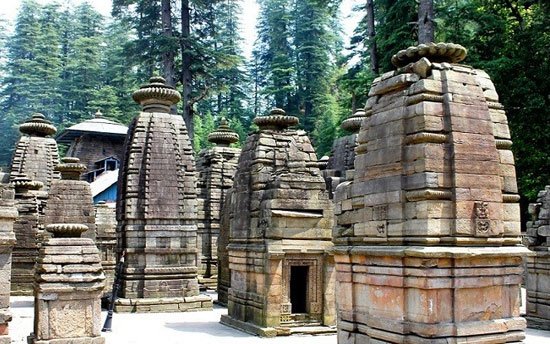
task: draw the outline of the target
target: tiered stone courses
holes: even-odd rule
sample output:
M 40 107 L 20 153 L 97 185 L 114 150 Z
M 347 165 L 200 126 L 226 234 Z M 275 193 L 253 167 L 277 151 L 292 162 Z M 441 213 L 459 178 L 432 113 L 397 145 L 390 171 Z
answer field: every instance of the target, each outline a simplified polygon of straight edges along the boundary
M 355 151 L 357 134 L 366 115 L 365 111 L 358 111 L 342 122 L 341 128 L 350 133 L 349 135 L 336 139 L 333 145 L 329 159 L 325 168 L 323 168 L 323 175 L 325 178 L 331 199 L 332 199 L 337 186 L 348 178 L 353 178 L 353 174 L 351 172 L 354 168 Z M 368 113 L 372 112 L 370 109 Z
M 63 177 L 61 180 L 54 180 L 51 185 L 50 196 L 46 207 L 48 219 L 49 223 L 76 223 L 85 225 L 88 229 L 82 233 L 82 236 L 87 238 L 96 239 L 95 217 L 95 210 L 93 204 L 92 194 L 89 183 L 85 181 L 79 180 L 80 175 L 76 175 L 77 172 L 81 174 L 86 170 L 85 165 L 81 164 L 78 158 L 70 157 L 62 158 L 62 163 L 55 168 L 62 173 Z
M 11 320 L 10 305 L 10 288 L 11 260 L 12 249 L 16 240 L 13 228 L 13 224 L 18 215 L 14 200 L 14 191 L 5 184 L 0 183 L 0 344 L 10 344 L 11 340 L 9 334 L 8 324 Z
M 87 214 L 91 200 L 82 190 L 83 182 L 78 179 L 86 167 L 74 158 L 66 158 L 57 168 L 62 173 L 62 180 L 53 183 L 50 194 L 53 201 L 49 203 L 45 211 L 46 230 L 53 235 L 41 245 L 36 267 L 34 297 L 35 303 L 34 331 L 29 337 L 29 343 L 51 344 L 60 343 L 100 344 L 106 340 L 100 336 L 101 318 L 100 296 L 104 287 L 104 279 L 99 252 L 92 239 L 79 237 L 84 232 L 89 231 Z
M 125 252 L 125 263 L 122 275 L 121 299 L 117 299 L 116 310 L 131 312 L 169 312 L 212 309 L 211 298 L 199 294 L 197 274 L 196 180 L 193 155 L 185 125 L 181 116 L 170 114 L 170 107 L 180 100 L 180 94 L 160 77 L 152 77 L 149 84 L 143 86 L 133 94 L 133 99 L 142 106 L 142 110 L 130 125 L 119 185 L 117 208 L 117 241 L 118 253 Z
M 550 330 L 550 186 L 546 186 L 538 195 L 537 202 L 529 205 L 529 212 L 532 218 L 527 224 L 527 239 L 529 248 L 534 251 L 533 255 L 527 257 L 527 275 L 526 284 L 527 294 L 526 317 L 528 322 L 528 326 L 546 330 Z
M 520 246 L 520 221 L 514 162 L 506 116 L 490 79 L 486 73 L 458 63 L 466 56 L 466 50 L 459 45 L 442 43 L 411 47 L 395 55 L 393 60 L 398 69 L 374 79 L 366 106 L 373 112 L 365 121 L 358 136 L 353 180 L 340 185 L 334 195 L 337 218 L 334 235 L 337 276 L 338 340 L 339 344 L 382 342 L 404 343 L 477 342 L 515 342 L 523 340 L 526 322 L 519 314 L 522 255 L 528 250 Z
M 227 122 L 223 117 L 218 128 L 208 135 L 208 141 L 216 145 L 212 148 L 203 150 L 199 154 L 197 160 L 198 183 L 197 187 L 198 191 L 197 207 L 198 211 L 197 233 L 198 243 L 197 241 L 199 259 L 198 266 L 199 284 L 204 288 L 216 289 L 217 284 L 218 266 L 217 248 L 220 229 L 220 215 L 227 192 L 233 185 L 233 179 L 241 151 L 241 148 L 231 148 L 230 144 L 238 142 L 240 136 L 230 128 Z
M 229 254 L 227 246 L 228 246 L 230 238 L 230 227 L 234 199 L 233 194 L 233 188 L 228 190 L 225 196 L 225 200 L 220 215 L 220 231 L 217 244 L 218 268 L 217 291 L 218 296 L 217 303 L 226 306 L 228 302 L 228 294 L 231 283 L 231 272 L 229 268 Z
M 55 134 L 57 130 L 42 114 L 36 113 L 27 121 L 20 125 L 22 135 L 16 145 L 10 168 L 9 180 L 14 184 L 16 193 L 15 197 L 20 216 L 14 225 L 17 241 L 13 251 L 12 291 L 13 295 L 32 295 L 32 285 L 34 277 L 34 266 L 38 251 L 39 244 L 42 240 L 43 228 L 42 218 L 52 181 L 59 178 L 59 174 L 55 169 L 59 161 L 57 144 L 51 136 Z
M 317 165 L 317 157 L 308 137 L 304 131 L 288 128 L 298 124 L 298 118 L 286 115 L 282 109 L 274 109 L 269 116 L 257 117 L 254 121 L 260 129 L 249 136 L 241 154 L 232 191 L 229 243 L 228 247 L 231 282 L 228 295 L 228 316 L 222 315 L 222 323 L 263 336 L 286 335 L 304 330 L 303 326 L 311 326 L 310 331 L 331 331 L 330 325 L 335 325 L 334 268 L 332 257 L 326 253 L 331 247 L 331 229 L 333 222 L 333 212 L 324 180 Z
M 25 295 L 29 296 L 33 294 L 34 274 L 35 261 L 38 256 L 39 247 L 44 235 L 42 217 L 43 202 L 47 197 L 47 193 L 41 190 L 44 183 L 37 181 L 32 181 L 24 175 L 21 175 L 13 179 L 12 184 L 15 190 L 16 205 L 19 215 L 14 224 L 14 230 L 17 241 L 13 251 L 11 290 L 12 295 Z
M 16 145 L 10 169 L 11 173 L 10 180 L 12 181 L 23 174 L 32 180 L 41 182 L 44 185 L 43 190 L 48 192 L 53 179 L 59 179 L 59 174 L 54 170 L 59 161 L 59 155 L 56 141 L 51 136 L 57 132 L 57 128 L 40 113 L 35 113 L 31 119 L 20 125 L 19 129 L 22 135 Z
M 95 210 L 96 238 L 96 243 L 101 255 L 101 262 L 106 279 L 105 284 L 107 286 L 112 286 L 114 281 L 116 258 L 116 229 L 117 225 L 116 220 L 116 212 L 115 208 L 110 206 L 104 202 L 101 202 L 96 205 Z M 108 293 L 112 291 L 108 287 L 103 292 Z

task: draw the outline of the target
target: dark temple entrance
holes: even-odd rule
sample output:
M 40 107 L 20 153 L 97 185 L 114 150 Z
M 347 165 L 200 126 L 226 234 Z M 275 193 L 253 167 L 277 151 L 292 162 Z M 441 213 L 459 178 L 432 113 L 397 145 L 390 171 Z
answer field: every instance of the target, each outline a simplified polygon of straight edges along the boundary
M 291 266 L 290 287 L 290 301 L 292 305 L 292 313 L 307 313 L 307 300 L 308 278 L 309 266 Z

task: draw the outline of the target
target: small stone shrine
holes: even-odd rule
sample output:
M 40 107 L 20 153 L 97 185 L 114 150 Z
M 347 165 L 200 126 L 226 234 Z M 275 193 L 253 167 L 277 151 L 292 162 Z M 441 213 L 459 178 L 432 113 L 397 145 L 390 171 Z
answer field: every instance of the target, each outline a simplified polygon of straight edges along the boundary
M 11 344 L 8 325 L 12 318 L 10 311 L 10 291 L 11 259 L 12 249 L 16 240 L 13 228 L 13 224 L 18 215 L 14 200 L 14 191 L 5 184 L 0 184 L 0 344 Z
M 42 219 L 44 202 L 48 194 L 41 190 L 43 186 L 42 182 L 30 180 L 26 175 L 21 175 L 11 180 L 15 190 L 15 195 L 16 205 L 19 215 L 13 226 L 17 241 L 13 251 L 11 290 L 11 295 L 24 295 L 28 296 L 33 295 L 34 273 L 35 262 L 38 255 L 39 246 L 43 239 L 44 233 Z
M 352 178 L 354 175 L 348 175 L 354 168 L 356 141 L 357 134 L 361 126 L 362 121 L 366 116 L 365 111 L 358 111 L 341 123 L 341 128 L 350 134 L 335 140 L 327 164 L 326 168 L 323 169 L 323 175 L 326 181 L 327 187 L 329 191 L 331 199 L 332 199 L 337 186 L 348 178 Z M 369 108 L 369 113 L 371 112 Z
M 373 112 L 363 123 L 357 139 L 354 179 L 338 186 L 334 199 L 337 218 L 334 234 L 337 280 L 338 343 L 434 343 L 465 342 L 488 343 L 520 342 L 524 337 L 525 319 L 520 317 L 520 285 L 522 278 L 522 257 L 528 250 L 520 245 L 520 218 L 513 156 L 506 116 L 490 78 L 485 72 L 458 63 L 466 57 L 466 49 L 456 44 L 432 43 L 399 51 L 391 60 L 399 68 L 375 79 L 370 90 L 366 108 Z
M 213 148 L 202 150 L 199 154 L 197 160 L 198 183 L 197 187 L 198 195 L 197 201 L 198 217 L 197 226 L 198 268 L 199 284 L 206 288 L 216 289 L 218 269 L 217 244 L 220 231 L 220 214 L 227 191 L 231 188 L 241 149 L 229 147 L 233 143 L 238 142 L 240 136 L 229 128 L 227 121 L 222 117 L 218 128 L 208 135 L 208 141 L 215 144 Z
M 108 288 L 103 291 L 106 293 L 110 293 L 109 288 L 113 285 L 115 272 L 116 260 L 116 229 L 117 225 L 116 220 L 116 211 L 114 206 L 112 207 L 104 202 L 100 202 L 95 207 L 96 242 L 98 248 L 100 252 L 102 265 L 106 279 L 105 284 Z
M 82 202 L 82 181 L 78 180 L 85 167 L 74 158 L 66 158 L 56 167 L 62 174 L 62 183 L 55 183 L 50 190 L 51 199 L 57 201 L 49 203 L 45 211 L 46 230 L 53 235 L 41 245 L 36 267 L 34 296 L 35 300 L 34 332 L 28 337 L 28 342 L 37 344 L 58 343 L 100 344 L 106 341 L 101 335 L 101 314 L 100 299 L 104 286 L 104 279 L 99 252 L 92 239 L 79 237 L 82 233 L 90 230 L 87 223 L 81 223 L 81 219 L 87 220 L 88 200 Z
M 57 130 L 50 121 L 47 120 L 44 115 L 36 112 L 31 119 L 20 125 L 19 129 L 22 135 L 16 145 L 10 169 L 11 173 L 10 177 L 10 181 L 24 174 L 29 179 L 43 183 L 43 191 L 49 192 L 52 179 L 59 179 L 59 174 L 55 171 L 55 167 L 59 162 L 59 157 L 57 143 L 51 136 L 55 134 Z
M 180 101 L 180 94 L 160 77 L 152 77 L 149 84 L 143 86 L 133 94 L 133 99 L 142 106 L 142 110 L 130 125 L 120 177 L 117 207 L 117 253 L 125 252 L 125 261 L 121 281 L 121 298 L 117 300 L 116 310 L 127 312 L 171 312 L 212 309 L 211 298 L 199 294 L 197 269 L 196 185 L 193 154 L 182 116 L 170 114 L 170 107 Z
M 527 326 L 546 330 L 550 330 L 550 186 L 546 186 L 538 195 L 537 202 L 529 205 L 529 212 L 532 220 L 527 223 L 527 239 L 529 247 L 535 253 L 527 258 L 527 275 L 526 284 L 527 294 L 526 317 L 529 325 Z
M 263 336 L 286 335 L 306 330 L 311 333 L 334 331 L 335 319 L 334 280 L 335 276 L 333 258 L 327 252 L 332 248 L 331 233 L 333 222 L 333 211 L 324 180 L 317 165 L 317 157 L 308 137 L 304 131 L 288 128 L 298 124 L 298 118 L 286 115 L 282 109 L 274 109 L 269 116 L 256 117 L 254 121 L 260 129 L 249 136 L 241 155 L 233 187 L 230 233 L 228 249 L 231 284 L 228 294 L 228 316 L 222 315 L 221 323 Z

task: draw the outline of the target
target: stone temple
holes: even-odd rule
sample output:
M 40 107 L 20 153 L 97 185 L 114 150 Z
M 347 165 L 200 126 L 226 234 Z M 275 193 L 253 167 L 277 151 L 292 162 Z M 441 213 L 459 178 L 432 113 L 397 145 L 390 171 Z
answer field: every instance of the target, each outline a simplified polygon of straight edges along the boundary
M 19 212 L 19 216 L 14 224 L 14 230 L 17 240 L 13 252 L 12 277 L 12 295 L 32 295 L 35 261 L 38 254 L 38 248 L 44 232 L 42 223 L 43 211 L 48 199 L 48 193 L 53 181 L 59 179 L 59 173 L 54 169 L 59 162 L 57 142 L 51 137 L 58 130 L 42 114 L 36 113 L 27 121 L 21 124 L 19 128 L 22 134 L 16 145 L 10 169 L 10 175 L 9 179 L 15 188 L 16 206 Z
M 227 122 L 223 117 L 218 128 L 208 135 L 208 141 L 216 145 L 211 148 L 202 150 L 199 154 L 197 160 L 198 183 L 197 188 L 198 193 L 197 204 L 198 215 L 197 230 L 198 265 L 199 285 L 215 289 L 217 282 L 218 266 L 217 245 L 220 228 L 220 215 L 225 199 L 227 191 L 233 186 L 233 179 L 241 149 L 230 147 L 230 144 L 238 142 L 240 136 L 230 128 Z
M 89 226 L 91 201 L 91 194 L 83 191 L 88 182 L 79 180 L 85 166 L 76 158 L 66 158 L 55 168 L 61 172 L 62 179 L 53 183 L 50 193 L 51 199 L 45 211 L 46 230 L 53 235 L 42 243 L 36 265 L 34 292 L 35 301 L 34 331 L 28 338 L 28 344 L 57 344 L 64 343 L 97 344 L 105 343 L 105 338 L 101 337 L 101 317 L 100 296 L 104 287 L 104 276 L 98 249 L 91 238 L 80 238 L 81 233 L 91 230 Z
M 106 171 L 117 170 L 124 154 L 124 143 L 128 128 L 123 125 L 105 118 L 101 112 L 97 111 L 93 118 L 87 120 L 67 128 L 56 137 L 57 142 L 69 145 L 67 156 L 79 158 L 81 162 L 87 167 L 87 173 L 82 177 L 90 182 L 94 181 L 97 177 Z
M 342 122 L 341 127 L 344 130 L 349 133 L 349 134 L 335 140 L 332 148 L 331 153 L 326 165 L 323 169 L 323 174 L 325 178 L 331 199 L 332 199 L 337 186 L 348 178 L 347 174 L 354 169 L 355 151 L 357 134 L 361 126 L 362 121 L 366 116 L 364 111 L 358 111 Z
M 0 183 L 0 344 L 7 344 L 11 343 L 8 324 L 12 319 L 10 311 L 10 286 L 11 260 L 12 249 L 15 243 L 16 239 L 13 229 L 13 224 L 17 217 L 18 213 L 14 203 L 14 191 L 5 184 Z
M 510 137 L 506 117 L 492 83 L 486 73 L 458 63 L 466 56 L 466 50 L 458 45 L 441 43 L 411 47 L 394 55 L 392 61 L 398 68 L 375 79 L 369 93 L 366 110 L 370 115 L 363 123 L 357 139 L 354 179 L 338 186 L 334 200 L 337 223 L 334 232 L 334 250 L 337 274 L 338 343 L 418 343 L 465 342 L 488 343 L 518 342 L 524 338 L 525 320 L 520 317 L 520 285 L 522 278 L 522 257 L 527 251 L 520 243 L 519 207 Z
M 254 121 L 260 129 L 248 137 L 240 158 L 232 191 L 228 255 L 231 283 L 228 293 L 228 315 L 221 318 L 222 323 L 263 336 L 287 335 L 302 330 L 304 326 L 316 327 L 318 331 L 330 331 L 335 322 L 334 277 L 334 262 L 328 252 L 332 247 L 331 230 L 333 223 L 333 211 L 324 180 L 318 167 L 316 154 L 304 131 L 288 128 L 298 124 L 298 118 L 286 115 L 282 109 L 274 109 L 269 116 L 257 117 Z
M 133 99 L 142 106 L 142 110 L 130 125 L 125 148 L 125 155 L 121 167 L 117 207 L 118 230 L 117 235 L 118 255 L 125 253 L 125 263 L 122 275 L 121 299 L 117 300 L 116 310 L 132 312 L 163 312 L 211 309 L 212 303 L 210 298 L 199 294 L 197 274 L 196 182 L 192 150 L 182 117 L 170 114 L 170 107 L 180 100 L 180 95 L 173 87 L 167 86 L 162 77 L 152 77 L 149 84 L 143 86 L 133 94 Z
M 546 330 L 550 330 L 550 186 L 546 186 L 544 190 L 540 191 L 538 195 L 537 202 L 529 205 L 529 212 L 532 218 L 527 224 L 527 238 L 529 248 L 534 251 L 534 254 L 527 257 L 527 278 L 526 283 L 527 295 L 526 316 L 529 326 Z

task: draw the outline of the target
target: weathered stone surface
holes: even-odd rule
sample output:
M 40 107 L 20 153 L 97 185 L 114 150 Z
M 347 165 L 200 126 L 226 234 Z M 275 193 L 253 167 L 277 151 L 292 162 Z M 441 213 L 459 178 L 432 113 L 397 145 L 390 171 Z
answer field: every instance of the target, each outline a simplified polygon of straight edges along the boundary
M 11 181 L 23 174 L 32 180 L 42 182 L 44 191 L 49 191 L 52 179 L 59 179 L 59 174 L 55 171 L 55 167 L 59 162 L 59 155 L 56 141 L 51 136 L 58 130 L 41 114 L 38 113 L 33 115 L 31 119 L 20 125 L 20 130 L 22 134 L 15 148 L 10 169 L 10 181 Z
M 401 69 L 383 75 L 374 80 L 367 106 L 373 112 L 364 122 L 358 135 L 353 177 L 338 186 L 334 197 L 337 220 L 333 236 L 337 275 L 337 295 L 339 343 L 368 342 L 390 342 L 433 343 L 455 341 L 504 342 L 522 340 L 525 321 L 519 317 L 519 288 L 521 281 L 521 259 L 527 250 L 516 246 L 520 241 L 519 219 L 514 167 L 509 145 L 498 140 L 509 139 L 504 113 L 494 116 L 493 109 L 501 108 L 485 90 L 495 90 L 487 75 L 470 67 L 447 63 L 463 59 L 463 48 L 452 45 L 440 44 L 409 48 L 393 57 Z
M 0 183 L 0 343 L 11 343 L 8 324 L 11 320 L 10 305 L 9 299 L 10 297 L 10 283 L 12 260 L 11 255 L 16 239 L 13 229 L 13 225 L 18 215 L 14 200 L 14 191 L 5 184 Z
M 117 205 L 117 249 L 119 254 L 125 252 L 125 263 L 122 275 L 121 297 L 133 301 L 141 299 L 158 299 L 173 298 L 198 296 L 197 267 L 196 186 L 193 155 L 185 125 L 181 116 L 170 114 L 170 106 L 180 99 L 178 91 L 164 84 L 164 79 L 158 77 L 150 78 L 150 83 L 144 86 L 134 93 L 133 98 L 141 104 L 143 109 L 130 126 L 125 149 L 125 158 L 122 162 Z M 119 302 L 116 309 L 122 309 Z M 205 309 L 211 308 L 205 304 Z
M 43 183 L 31 180 L 24 175 L 20 175 L 12 181 L 15 191 L 16 206 L 20 214 L 14 224 L 14 230 L 17 241 L 13 251 L 11 290 L 11 295 L 32 295 L 33 291 L 34 275 L 34 267 L 36 259 L 38 255 L 38 249 L 44 235 L 43 226 L 43 210 L 47 197 L 47 193 L 42 191 Z
M 106 294 L 110 292 L 109 287 L 113 285 L 115 272 L 116 260 L 116 229 L 117 225 L 116 218 L 116 210 L 113 204 L 107 204 L 101 202 L 95 206 L 96 243 L 101 255 L 101 264 L 103 268 L 106 279 L 104 284 L 108 287 L 104 290 Z
M 527 244 L 530 249 L 534 251 L 533 255 L 527 257 L 527 271 L 526 280 L 527 298 L 526 317 L 528 322 L 528 326 L 541 329 L 550 330 L 550 186 L 546 186 L 544 190 L 540 191 L 538 195 L 537 202 L 529 205 L 529 212 L 532 220 L 527 223 Z
M 305 132 L 287 128 L 298 123 L 296 118 L 284 115 L 283 110 L 275 109 L 271 116 L 259 117 L 255 122 L 261 130 L 250 135 L 241 154 L 229 203 L 225 205 L 222 231 L 227 230 L 225 212 L 229 210 L 229 232 L 228 259 L 219 259 L 223 263 L 227 261 L 231 276 L 230 286 L 228 290 L 228 315 L 221 318 L 222 323 L 264 336 L 290 334 L 288 328 L 296 325 L 313 326 L 323 325 L 328 326 L 335 324 L 334 291 L 334 265 L 332 257 L 326 252 L 332 247 L 330 229 L 333 222 L 332 208 L 313 148 Z
M 91 238 L 80 238 L 81 234 L 89 229 L 88 225 L 76 221 L 89 219 L 83 214 L 92 206 L 91 197 L 81 190 L 82 185 L 87 183 L 79 180 L 81 172 L 85 169 L 84 165 L 78 163 L 78 158 L 65 158 L 57 168 L 61 173 L 63 180 L 53 182 L 50 192 L 52 200 L 45 212 L 45 220 L 46 228 L 53 236 L 41 244 L 35 270 L 34 299 L 35 308 L 34 331 L 28 338 L 28 343 L 72 343 L 93 344 L 106 342 L 101 336 L 101 314 L 100 299 L 104 286 L 104 276 L 98 249 Z M 82 194 L 73 195 L 74 191 Z M 70 198 L 63 193 L 70 193 Z
M 355 154 L 355 148 L 357 147 L 356 138 L 363 122 L 372 112 L 371 108 L 366 108 L 366 111 L 358 111 L 342 122 L 341 127 L 351 134 L 337 139 L 334 142 L 326 167 L 321 170 L 325 179 L 331 200 L 338 185 L 346 180 L 353 177 Z
M 22 135 L 16 145 L 10 168 L 9 181 L 14 185 L 16 192 L 16 201 L 20 216 L 14 225 L 17 241 L 13 251 L 13 275 L 11 287 L 13 295 L 32 295 L 32 287 L 34 271 L 34 265 L 38 252 L 38 244 L 42 241 L 43 225 L 42 218 L 44 214 L 43 210 L 47 204 L 48 194 L 52 181 L 59 179 L 59 172 L 54 169 L 59 162 L 57 144 L 51 136 L 55 134 L 56 128 L 41 114 L 36 113 L 30 119 L 19 126 Z
M 226 198 L 227 191 L 232 187 L 234 176 L 241 149 L 229 147 L 230 144 L 239 140 L 238 134 L 230 129 L 226 120 L 222 118 L 219 128 L 209 134 L 208 139 L 216 146 L 201 151 L 198 156 L 196 165 L 198 174 L 197 195 L 197 227 L 198 271 L 199 285 L 203 288 L 209 288 L 216 289 L 218 276 L 218 239 L 220 231 L 220 214 Z

